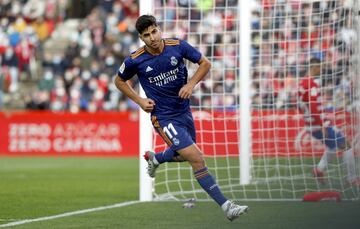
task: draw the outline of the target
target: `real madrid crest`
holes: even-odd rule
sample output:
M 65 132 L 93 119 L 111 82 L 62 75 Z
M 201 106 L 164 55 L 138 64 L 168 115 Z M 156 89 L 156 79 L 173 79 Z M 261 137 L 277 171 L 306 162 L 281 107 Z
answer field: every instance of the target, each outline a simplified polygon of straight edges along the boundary
M 176 144 L 176 146 L 180 144 L 180 140 L 174 137 L 172 140 L 174 144 L 175 146 Z
M 179 61 L 175 58 L 177 57 L 172 56 L 170 60 L 171 60 L 171 64 L 172 66 L 176 66 L 178 62 Z

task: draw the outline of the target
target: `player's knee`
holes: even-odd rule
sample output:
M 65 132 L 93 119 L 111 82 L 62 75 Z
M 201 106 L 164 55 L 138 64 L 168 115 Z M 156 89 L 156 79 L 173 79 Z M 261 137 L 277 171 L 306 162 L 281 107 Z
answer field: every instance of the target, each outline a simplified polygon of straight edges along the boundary
M 203 158 L 201 159 L 190 161 L 189 162 L 191 165 L 194 171 L 200 170 L 201 169 L 205 167 L 205 162 Z
M 182 162 L 186 161 L 186 159 L 179 155 L 174 157 L 173 156 L 173 160 L 177 162 Z

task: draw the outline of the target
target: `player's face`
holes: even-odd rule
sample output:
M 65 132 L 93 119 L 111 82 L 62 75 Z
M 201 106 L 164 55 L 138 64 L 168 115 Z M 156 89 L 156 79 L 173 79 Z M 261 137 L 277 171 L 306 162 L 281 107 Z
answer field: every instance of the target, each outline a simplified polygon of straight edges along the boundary
M 321 68 L 320 65 L 316 65 L 312 67 L 312 75 L 317 76 L 319 76 L 321 72 Z
M 140 35 L 141 40 L 145 43 L 145 45 L 152 49 L 159 49 L 161 45 L 162 35 L 160 30 L 159 27 L 153 25 L 151 26 L 150 26 L 146 29 Z

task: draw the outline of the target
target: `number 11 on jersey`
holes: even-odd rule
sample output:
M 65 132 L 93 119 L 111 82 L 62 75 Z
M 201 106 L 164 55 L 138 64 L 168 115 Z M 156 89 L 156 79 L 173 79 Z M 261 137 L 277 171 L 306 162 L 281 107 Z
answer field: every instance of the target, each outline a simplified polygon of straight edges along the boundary
M 164 133 L 171 139 L 173 138 L 173 134 L 175 136 L 178 134 L 172 123 L 169 123 L 168 126 L 163 128 Z

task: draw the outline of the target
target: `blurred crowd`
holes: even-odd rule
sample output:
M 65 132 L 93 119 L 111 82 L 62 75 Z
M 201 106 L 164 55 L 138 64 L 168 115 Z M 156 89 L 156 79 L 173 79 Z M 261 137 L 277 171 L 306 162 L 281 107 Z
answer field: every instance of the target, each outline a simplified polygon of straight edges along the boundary
M 35 50 L 39 50 L 42 70 L 37 90 L 24 96 L 27 109 L 50 109 L 54 111 L 69 111 L 73 112 L 86 111 L 92 112 L 106 110 L 137 110 L 137 106 L 114 88 L 113 79 L 119 66 L 127 55 L 138 48 L 138 35 L 134 26 L 139 13 L 138 0 L 100 0 L 87 16 L 79 22 L 77 29 L 73 31 L 67 48 L 61 53 L 50 53 L 42 49 L 43 42 L 50 37 L 56 25 L 67 20 L 66 9 L 69 1 L 43 0 L 1 0 L 0 5 L 0 36 L 1 72 L 5 79 L 0 84 L 9 93 L 18 90 L 17 79 L 29 75 Z M 319 3 L 310 3 L 298 0 L 255 0 L 253 2 L 251 43 L 252 59 L 252 95 L 254 108 L 287 108 L 295 105 L 296 99 L 297 80 L 307 74 L 309 60 L 311 56 L 318 57 L 322 62 L 324 77 L 324 88 L 331 88 L 328 95 L 329 101 L 334 97 L 348 99 L 351 93 L 351 73 L 349 69 L 353 43 L 358 39 L 352 25 L 351 12 L 346 4 L 352 1 L 327 1 Z M 239 45 L 237 9 L 238 0 L 199 1 L 193 0 L 157 0 L 154 5 L 155 15 L 159 18 L 165 37 L 179 37 L 198 47 L 212 62 L 213 66 L 211 73 L 195 90 L 191 101 L 192 105 L 206 108 L 231 110 L 238 107 L 239 89 Z M 189 76 L 194 72 L 190 65 Z M 137 86 L 137 79 L 130 82 Z
M 13 93 L 18 91 L 19 77 L 28 78 L 31 74 L 31 63 L 41 65 L 41 73 L 37 89 L 27 94 L 23 94 L 27 109 L 40 110 L 66 111 L 77 112 L 82 111 L 115 110 L 138 109 L 135 105 L 124 97 L 114 87 L 112 78 L 116 72 L 119 65 L 130 52 L 136 49 L 138 36 L 134 26 L 138 13 L 138 5 L 136 0 L 99 0 L 96 5 L 85 18 L 79 20 L 79 24 L 76 31 L 60 31 L 60 33 L 71 33 L 69 44 L 63 52 L 50 52 L 44 48 L 44 42 L 50 38 L 56 26 L 68 20 L 66 10 L 71 2 L 66 0 L 59 1 L 53 0 L 20 0 L 10 1 L 3 0 L 0 7 L 1 25 L 0 30 L 1 78 L 0 85 L 5 93 Z
M 253 56 L 253 101 L 256 107 L 271 107 L 282 108 L 295 106 L 299 80 L 308 74 L 310 57 L 316 57 L 322 61 L 322 73 L 323 103 L 329 109 L 340 107 L 344 108 L 351 103 L 354 84 L 352 80 L 356 79 L 354 67 L 350 68 L 354 57 L 354 48 L 358 40 L 358 35 L 355 30 L 356 25 L 352 14 L 351 7 L 354 2 L 350 0 L 340 1 L 278 1 L 275 6 L 271 0 L 257 1 L 262 3 L 261 11 L 253 11 L 253 19 L 252 48 Z
M 34 64 L 35 50 L 40 47 L 42 42 L 48 38 L 54 30 L 57 22 L 61 21 L 63 17 L 62 12 L 62 6 L 67 3 L 63 0 L 62 1 L 50 0 L 31 0 L 27 1 L 21 0 L 2 0 L 0 3 L 0 80 L 1 92 L 12 93 L 18 91 L 18 82 L 20 77 L 26 78 L 30 76 L 31 65 Z M 0 98 L 0 109 L 2 98 L 1 93 Z
M 137 47 L 137 40 L 138 36 L 135 30 L 134 24 L 138 15 L 138 6 L 134 0 L 126 1 L 99 1 L 98 5 L 92 9 L 85 19 L 80 21 L 76 31 L 73 31 L 69 44 L 63 53 L 57 53 L 53 55 L 48 54 L 44 56 L 42 65 L 44 70 L 43 78 L 39 81 L 39 90 L 34 94 L 28 96 L 27 101 L 27 108 L 32 109 L 50 109 L 54 111 L 63 111 L 68 110 L 75 113 L 81 111 L 93 112 L 98 111 L 138 109 L 135 105 L 121 94 L 115 87 L 113 83 L 113 78 L 116 73 L 119 66 L 126 56 L 130 54 L 130 50 L 135 50 Z

